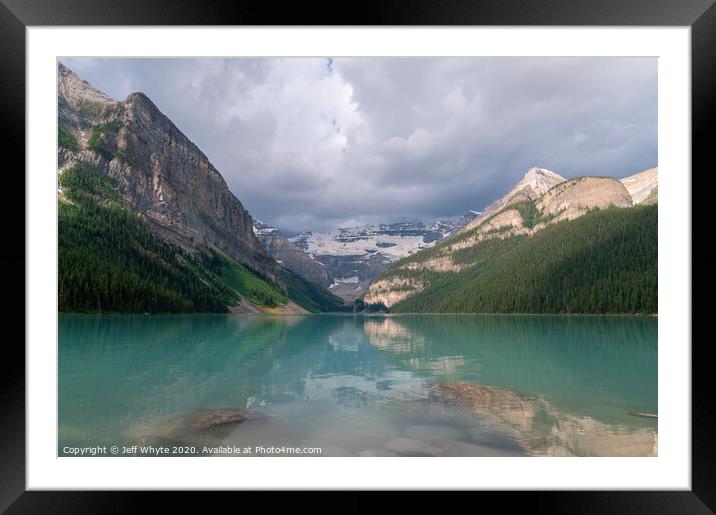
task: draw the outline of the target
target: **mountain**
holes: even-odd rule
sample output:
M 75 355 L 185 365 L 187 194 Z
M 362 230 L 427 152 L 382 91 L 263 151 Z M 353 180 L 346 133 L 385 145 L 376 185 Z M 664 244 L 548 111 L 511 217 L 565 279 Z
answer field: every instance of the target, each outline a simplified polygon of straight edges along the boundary
M 581 177 L 557 182 L 559 176 L 553 173 L 543 174 L 540 169 L 531 169 L 511 191 L 485 210 L 491 212 L 476 219 L 458 234 L 432 247 L 397 262 L 372 284 L 362 301 L 371 309 L 388 309 L 392 312 L 419 311 L 443 312 L 656 312 L 656 205 L 636 205 L 623 182 L 607 177 Z
M 646 202 L 656 202 L 658 194 L 658 168 L 652 168 L 636 174 L 619 180 L 626 188 L 632 198 L 634 204 L 638 204 Z
M 313 309 L 294 302 L 286 277 L 295 285 L 300 283 L 302 300 L 310 292 L 320 298 L 329 293 L 296 280 L 266 252 L 254 232 L 252 218 L 205 155 L 143 93 L 132 93 L 124 101 L 115 101 L 60 64 L 58 70 L 58 195 L 60 202 L 60 310 L 65 311 L 223 311 L 227 310 L 300 312 Z M 331 296 L 335 309 L 343 303 Z
M 291 242 L 277 229 L 258 220 L 254 220 L 253 228 L 254 232 L 264 248 L 278 263 L 302 277 L 306 280 L 327 288 L 332 284 L 333 279 L 326 265 L 314 259 L 300 247 Z
M 549 170 L 537 167 L 534 167 L 529 169 L 521 180 L 503 196 L 486 207 L 481 214 L 464 227 L 461 232 L 471 229 L 480 225 L 483 221 L 510 204 L 527 200 L 533 200 L 545 193 L 554 186 L 566 180 L 563 177 Z
M 458 234 L 460 232 L 477 217 L 481 215 L 481 212 L 472 210 L 468 210 L 455 221 L 450 224 L 451 226 L 450 230 L 445 234 L 445 238 L 446 238 L 454 234 Z
M 374 279 L 389 267 L 393 262 L 434 245 L 469 223 L 479 213 L 469 210 L 454 222 L 447 220 L 438 220 L 429 226 L 420 222 L 413 223 L 404 222 L 340 228 L 331 233 L 305 232 L 289 239 L 290 243 L 303 250 L 310 260 L 323 266 L 328 273 L 329 291 L 347 300 L 357 299 L 364 293 Z M 305 277 L 303 265 L 286 262 L 288 268 Z

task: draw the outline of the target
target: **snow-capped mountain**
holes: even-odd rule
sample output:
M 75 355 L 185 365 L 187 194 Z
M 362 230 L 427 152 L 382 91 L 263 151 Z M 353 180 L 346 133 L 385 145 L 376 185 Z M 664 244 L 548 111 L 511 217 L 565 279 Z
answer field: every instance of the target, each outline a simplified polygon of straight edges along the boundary
M 256 236 L 262 235 L 274 235 L 280 232 L 277 228 L 271 226 L 258 219 L 253 219 L 253 231 Z
M 326 266 L 332 278 L 329 288 L 333 293 L 349 300 L 357 298 L 366 290 L 374 278 L 384 271 L 392 263 L 417 251 L 428 248 L 465 226 L 480 213 L 473 211 L 468 211 L 456 220 L 438 220 L 429 225 L 419 222 L 404 222 L 340 228 L 331 233 L 305 232 L 288 239 L 314 260 Z
M 442 227 L 443 222 L 437 222 L 433 226 L 429 227 L 422 223 L 402 223 L 371 225 L 343 228 L 331 233 L 322 233 L 310 232 L 301 234 L 289 240 L 301 247 L 312 256 L 329 255 L 337 256 L 356 255 L 369 255 L 379 253 L 391 260 L 395 260 L 412 253 L 420 249 L 429 247 L 451 230 L 451 226 Z

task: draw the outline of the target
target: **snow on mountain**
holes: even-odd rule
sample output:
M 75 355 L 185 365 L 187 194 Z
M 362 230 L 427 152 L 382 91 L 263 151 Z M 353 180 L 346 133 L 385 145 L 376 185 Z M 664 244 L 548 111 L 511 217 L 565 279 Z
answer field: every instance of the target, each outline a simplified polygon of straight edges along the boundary
M 435 238 L 430 229 L 421 224 L 381 224 L 347 228 L 339 228 L 335 233 L 315 233 L 300 235 L 290 241 L 299 244 L 313 257 L 324 255 L 341 256 L 364 256 L 377 253 L 384 255 L 393 261 L 410 254 L 420 249 L 430 247 L 440 238 Z M 426 235 L 430 241 L 426 242 Z
M 287 239 L 292 245 L 303 250 L 308 258 L 324 266 L 328 273 L 329 287 L 330 291 L 348 300 L 358 298 L 367 288 L 373 279 L 394 262 L 418 251 L 430 247 L 466 225 L 480 213 L 473 211 L 468 211 L 455 221 L 447 220 L 437 220 L 429 225 L 419 222 L 404 222 L 340 228 L 331 233 L 305 232 Z M 259 237 L 265 235 L 263 239 L 275 238 L 276 229 L 267 225 L 260 221 L 255 221 L 254 230 Z
M 382 255 L 392 262 L 422 249 L 430 247 L 451 233 L 455 228 L 455 223 L 448 220 L 438 220 L 429 226 L 420 222 L 415 223 L 407 222 L 358 226 L 354 227 L 340 228 L 331 233 L 304 232 L 288 240 L 302 248 L 309 254 L 315 258 L 322 256 L 367 256 L 377 254 Z M 462 222 L 478 215 L 473 211 L 468 211 L 457 221 Z
M 262 235 L 266 236 L 271 235 L 271 236 L 275 235 L 280 232 L 276 228 L 264 223 L 263 221 L 255 219 L 253 222 L 253 232 L 258 236 Z

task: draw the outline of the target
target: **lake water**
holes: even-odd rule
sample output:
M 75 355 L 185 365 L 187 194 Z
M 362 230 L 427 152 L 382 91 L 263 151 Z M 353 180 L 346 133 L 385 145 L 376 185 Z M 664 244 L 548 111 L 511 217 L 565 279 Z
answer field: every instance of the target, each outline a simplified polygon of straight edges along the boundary
M 259 455 L 306 454 L 328 456 L 646 456 L 657 454 L 657 418 L 642 415 L 657 415 L 657 318 L 649 317 L 465 315 L 345 316 L 341 315 L 271 316 L 229 314 L 221 315 L 125 316 L 61 316 L 59 320 L 59 455 L 71 454 L 70 447 L 105 445 L 133 448 L 163 447 L 173 453 Z

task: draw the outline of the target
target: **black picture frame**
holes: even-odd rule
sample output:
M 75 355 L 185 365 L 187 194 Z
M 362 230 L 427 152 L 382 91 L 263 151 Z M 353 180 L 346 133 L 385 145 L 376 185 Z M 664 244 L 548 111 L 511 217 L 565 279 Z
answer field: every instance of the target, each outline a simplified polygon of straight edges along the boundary
M 25 130 L 25 30 L 27 26 L 100 25 L 451 25 L 690 26 L 692 43 L 692 170 L 701 169 L 698 189 L 693 189 L 692 205 L 707 205 L 706 168 L 716 116 L 716 7 L 713 0 L 505 0 L 389 1 L 355 4 L 354 10 L 320 3 L 284 3 L 278 7 L 265 2 L 236 1 L 146 0 L 116 0 L 110 3 L 96 0 L 0 0 L 0 99 L 3 155 L 14 158 L 14 166 L 5 165 L 3 180 L 5 195 L 2 205 L 5 248 L 1 254 L 4 290 L 3 317 L 21 330 L 14 338 L 7 337 L 3 350 L 0 398 L 0 464 L 0 509 L 12 513 L 121 513 L 145 511 L 147 495 L 157 496 L 165 509 L 176 503 L 187 510 L 194 505 L 185 493 L 25 491 L 25 354 L 19 339 L 24 339 L 25 302 L 24 277 L 17 271 L 25 269 L 25 226 L 18 219 L 25 211 Z M 480 496 L 510 506 L 517 502 L 533 512 L 568 513 L 712 513 L 716 510 L 714 422 L 714 391 L 707 357 L 708 341 L 692 339 L 692 491 L 596 492 L 479 492 Z M 694 263 L 703 271 L 716 260 L 706 257 L 694 259 L 692 247 L 692 276 Z M 362 497 L 349 505 L 362 512 L 375 505 Z M 411 498 L 423 504 L 423 496 L 416 495 Z M 194 506 L 206 508 L 205 500 Z M 699 286 L 706 290 L 708 279 Z M 311 501 L 311 510 L 319 505 Z M 694 305 L 697 310 L 709 307 Z

